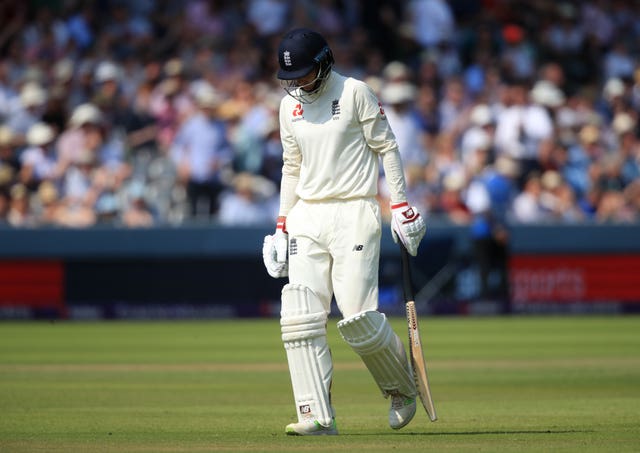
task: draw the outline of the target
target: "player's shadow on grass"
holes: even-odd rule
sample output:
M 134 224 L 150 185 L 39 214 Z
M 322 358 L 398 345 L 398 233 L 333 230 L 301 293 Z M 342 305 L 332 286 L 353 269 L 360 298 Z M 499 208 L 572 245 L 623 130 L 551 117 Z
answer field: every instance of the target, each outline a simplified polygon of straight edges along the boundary
M 378 433 L 374 435 L 413 436 L 461 436 L 484 435 L 503 435 L 526 434 L 561 434 L 584 433 L 588 433 L 595 432 L 592 430 L 505 430 L 501 431 L 496 430 L 492 431 L 471 431 L 449 432 L 394 432 Z M 356 433 L 341 433 L 341 435 L 350 435 L 359 436 L 370 435 L 372 434 Z

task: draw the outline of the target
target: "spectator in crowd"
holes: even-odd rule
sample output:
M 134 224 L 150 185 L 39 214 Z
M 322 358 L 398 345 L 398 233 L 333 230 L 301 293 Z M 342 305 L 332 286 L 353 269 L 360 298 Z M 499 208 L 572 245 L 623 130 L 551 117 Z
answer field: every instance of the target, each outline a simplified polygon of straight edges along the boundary
M 517 194 L 514 199 L 512 208 L 514 221 L 519 223 L 528 224 L 543 223 L 548 219 L 544 208 L 541 202 L 542 189 L 542 185 L 540 176 L 536 171 L 528 175 L 522 191 Z
M 9 181 L 13 180 L 21 171 L 21 163 L 16 153 L 15 135 L 9 127 L 4 125 L 0 127 L 0 172 L 5 180 L 0 186 L 4 186 Z
M 62 204 L 63 208 L 59 218 L 61 225 L 75 227 L 84 227 L 93 225 L 96 220 L 95 203 L 103 188 L 105 178 L 99 174 L 98 160 L 94 149 L 86 148 L 75 154 L 65 174 L 62 184 Z
M 55 184 L 50 181 L 44 181 L 39 186 L 35 196 L 35 205 L 34 210 L 37 220 L 38 226 L 60 226 L 60 219 L 61 209 L 59 191 Z
M 459 225 L 467 225 L 472 221 L 472 216 L 469 208 L 464 200 L 463 190 L 466 186 L 466 175 L 464 171 L 460 169 L 447 173 L 444 177 L 442 190 L 438 202 L 438 210 L 434 211 L 443 213 L 450 222 Z
M 461 79 L 457 77 L 453 77 L 446 80 L 443 88 L 444 92 L 439 105 L 439 118 L 441 131 L 459 134 L 468 108 L 468 100 L 465 95 L 464 85 Z
M 624 40 L 616 40 L 609 51 L 605 54 L 603 63 L 604 65 L 603 69 L 604 77 L 608 79 L 614 78 L 625 79 L 631 79 L 636 68 L 637 63 L 629 52 L 628 45 Z
M 494 154 L 493 146 L 495 130 L 495 119 L 490 107 L 486 104 L 477 104 L 470 110 L 469 119 L 469 126 L 462 132 L 460 140 L 460 149 L 461 153 L 460 158 L 464 165 L 469 168 L 477 168 L 477 150 L 486 151 L 490 153 L 486 161 L 483 160 L 482 165 L 494 160 L 493 152 Z
M 68 121 L 67 127 L 62 132 L 57 140 L 58 158 L 62 165 L 68 165 L 76 160 L 76 159 L 84 150 L 90 146 L 89 143 L 94 140 L 91 138 L 98 135 L 103 122 L 103 115 L 99 108 L 93 104 L 89 103 L 85 103 L 77 106 L 73 111 Z
M 225 178 L 225 172 L 230 169 L 232 158 L 232 153 L 228 143 L 224 124 L 218 118 L 218 108 L 222 101 L 220 94 L 212 87 L 208 85 L 200 85 L 196 91 L 195 96 L 198 112 L 183 123 L 171 145 L 170 154 L 172 160 L 178 171 L 178 182 L 186 188 L 189 204 L 190 216 L 207 218 L 218 213 L 219 203 L 219 197 L 228 182 Z
M 588 192 L 595 184 L 600 170 L 597 164 L 599 159 L 604 155 L 605 151 L 601 143 L 601 133 L 598 127 L 594 124 L 587 124 L 581 128 L 578 137 L 578 141 L 568 149 L 568 160 L 563 170 L 569 183 L 577 194 L 578 196 L 582 196 Z
M 58 161 L 54 144 L 56 137 L 56 133 L 53 127 L 45 123 L 39 122 L 30 127 L 26 136 L 26 142 L 28 146 L 21 154 L 21 166 L 19 178 L 22 183 L 31 191 L 35 191 L 41 182 L 47 180 L 55 182 L 59 182 L 64 173 L 64 169 Z
M 18 109 L 19 103 L 19 97 L 17 91 L 12 85 L 9 75 L 9 66 L 8 62 L 0 60 L 0 121 L 4 123 L 14 111 Z
M 40 121 L 43 113 L 47 97 L 46 93 L 42 86 L 35 82 L 28 82 L 23 85 L 20 91 L 19 103 L 16 107 L 16 110 L 9 113 L 6 124 L 10 127 L 13 132 L 20 136 L 24 137 L 31 126 Z
M 535 64 L 536 60 L 535 49 L 528 37 L 525 29 L 517 24 L 507 24 L 502 30 L 502 38 L 504 47 L 500 55 L 500 62 L 501 68 L 508 80 L 531 80 L 535 73 Z
M 411 107 L 416 95 L 416 90 L 414 85 L 408 81 L 391 81 L 384 85 L 381 92 L 380 99 L 384 106 L 386 116 L 390 126 L 394 132 L 403 161 L 407 165 L 413 165 L 424 166 L 427 161 L 427 152 L 424 145 L 426 141 L 419 124 L 413 114 Z
M 222 194 L 220 207 L 219 220 L 222 225 L 231 226 L 235 225 L 244 226 L 258 225 L 270 222 L 277 214 L 279 200 L 276 196 L 277 188 L 272 182 L 247 172 L 243 172 L 235 175 L 231 183 L 231 188 Z
M 416 90 L 416 96 L 411 107 L 413 116 L 414 116 L 421 130 L 421 134 L 425 140 L 425 145 L 428 149 L 440 127 L 440 121 L 438 105 L 438 99 L 434 89 L 430 84 L 420 84 Z
M 442 42 L 452 42 L 455 35 L 455 19 L 450 4 L 444 0 L 413 0 L 407 3 L 406 13 L 409 29 L 414 39 L 423 49 L 430 50 L 435 50 Z
M 127 188 L 126 193 L 125 206 L 122 211 L 122 222 L 123 226 L 135 228 L 148 227 L 154 226 L 157 222 L 157 214 L 148 201 L 144 186 L 140 181 L 132 181 Z
M 553 221 L 567 223 L 574 223 L 582 220 L 583 214 L 576 205 L 574 193 L 570 186 L 564 181 L 560 173 L 555 170 L 546 170 L 541 177 L 541 182 L 542 190 L 539 199 L 542 207 L 546 215 L 545 216 L 549 221 Z
M 34 227 L 37 225 L 37 221 L 30 204 L 28 188 L 20 182 L 11 187 L 10 192 L 10 202 L 9 209 L 7 213 L 7 222 L 13 227 Z
M 548 112 L 543 106 L 531 102 L 526 83 L 520 80 L 512 82 L 508 89 L 505 106 L 496 119 L 495 143 L 497 154 L 507 156 L 516 161 L 519 170 L 518 183 L 521 188 L 527 174 L 537 166 L 537 150 L 540 142 L 551 137 L 554 131 L 552 119 Z
M 516 193 L 515 182 L 520 173 L 517 161 L 509 156 L 503 155 L 498 158 L 494 165 L 487 167 L 473 179 L 469 186 L 466 199 L 466 203 L 473 216 L 470 225 L 475 261 L 478 267 L 480 282 L 480 298 L 484 300 L 492 300 L 499 301 L 504 307 L 508 307 L 508 252 L 509 230 L 507 216 Z M 498 283 L 493 286 L 491 279 L 492 274 L 497 276 Z
M 612 128 L 615 135 L 614 151 L 619 153 L 621 166 L 620 170 L 623 186 L 627 186 L 640 179 L 640 143 L 636 134 L 637 128 L 637 121 L 634 114 L 624 112 L 616 115 L 612 123 Z

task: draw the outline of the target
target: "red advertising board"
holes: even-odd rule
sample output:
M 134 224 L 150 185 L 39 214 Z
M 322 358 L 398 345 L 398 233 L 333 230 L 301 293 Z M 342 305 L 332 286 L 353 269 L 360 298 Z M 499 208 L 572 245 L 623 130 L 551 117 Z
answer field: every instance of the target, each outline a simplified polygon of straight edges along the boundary
M 510 259 L 510 277 L 512 301 L 519 304 L 539 303 L 604 302 L 609 301 L 630 303 L 640 303 L 640 254 L 563 254 L 553 255 L 546 254 L 542 255 L 516 255 Z
M 39 310 L 52 310 L 63 316 L 65 311 L 64 290 L 64 267 L 61 261 L 27 260 L 17 261 L 0 261 L 0 308 L 23 308 Z

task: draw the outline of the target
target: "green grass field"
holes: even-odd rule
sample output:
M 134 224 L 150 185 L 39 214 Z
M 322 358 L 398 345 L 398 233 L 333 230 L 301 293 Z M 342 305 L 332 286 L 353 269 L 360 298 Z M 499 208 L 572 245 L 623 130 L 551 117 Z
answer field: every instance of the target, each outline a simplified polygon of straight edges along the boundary
M 242 320 L 175 322 L 10 322 L 0 323 L 0 452 L 116 452 L 216 452 L 220 451 L 317 452 L 322 451 L 381 452 L 470 451 L 566 452 L 640 451 L 640 317 L 595 317 L 422 318 L 422 332 L 433 394 L 440 419 L 432 424 L 421 408 L 411 425 L 396 433 L 387 426 L 387 405 L 362 363 L 339 337 L 333 317 L 328 328 L 335 364 L 333 397 L 341 436 L 309 438 L 284 436 L 284 426 L 293 420 L 294 412 L 284 353 L 279 338 L 278 320 Z M 406 336 L 403 318 L 392 319 L 396 331 Z

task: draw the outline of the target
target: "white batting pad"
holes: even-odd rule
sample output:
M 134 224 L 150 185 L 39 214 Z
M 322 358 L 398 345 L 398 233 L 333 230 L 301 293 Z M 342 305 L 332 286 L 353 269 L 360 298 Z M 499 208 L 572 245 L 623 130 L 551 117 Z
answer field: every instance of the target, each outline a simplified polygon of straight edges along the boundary
M 326 337 L 327 314 L 324 310 L 320 301 L 310 289 L 300 285 L 287 284 L 282 291 L 281 326 L 282 338 L 287 355 L 291 379 L 299 422 L 308 421 L 316 421 L 325 426 L 332 425 L 333 411 L 330 400 L 330 390 L 333 370 L 331 356 Z
M 395 393 L 400 393 L 408 397 L 415 397 L 416 390 L 414 381 L 402 342 L 392 329 L 384 314 L 377 311 L 365 311 L 340 321 L 337 326 L 343 338 L 363 360 L 385 397 Z

